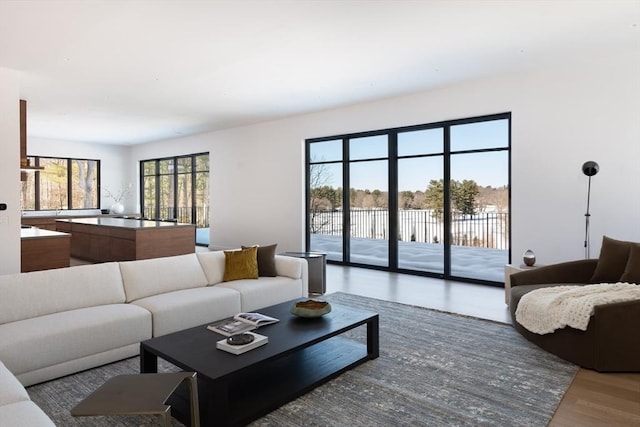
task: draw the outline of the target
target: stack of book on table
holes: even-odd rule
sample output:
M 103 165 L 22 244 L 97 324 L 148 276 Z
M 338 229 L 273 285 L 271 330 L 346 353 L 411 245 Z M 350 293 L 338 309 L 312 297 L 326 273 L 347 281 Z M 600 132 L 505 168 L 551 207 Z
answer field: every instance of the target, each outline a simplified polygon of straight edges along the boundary
M 258 327 L 275 323 L 279 321 L 278 319 L 258 313 L 239 313 L 232 318 L 221 321 L 206 327 L 212 331 L 228 337 L 240 334 L 248 334 L 253 336 L 253 340 L 246 344 L 237 345 L 231 344 L 225 339 L 221 340 L 216 343 L 216 347 L 221 350 L 238 355 L 268 343 L 268 337 L 250 331 L 257 329 Z

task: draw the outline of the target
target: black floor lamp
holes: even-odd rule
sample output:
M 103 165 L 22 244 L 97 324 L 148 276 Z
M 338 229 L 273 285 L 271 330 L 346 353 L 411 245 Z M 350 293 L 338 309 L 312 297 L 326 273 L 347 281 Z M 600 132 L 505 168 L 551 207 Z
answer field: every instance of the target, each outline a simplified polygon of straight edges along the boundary
M 589 211 L 590 199 L 590 195 L 591 177 L 597 174 L 599 170 L 599 166 L 596 162 L 592 161 L 586 161 L 582 166 L 582 170 L 585 175 L 588 176 L 588 185 L 587 204 L 587 208 L 585 216 L 585 239 L 584 243 L 585 251 L 585 259 L 589 259 L 590 255 L 589 227 L 589 223 L 590 215 Z

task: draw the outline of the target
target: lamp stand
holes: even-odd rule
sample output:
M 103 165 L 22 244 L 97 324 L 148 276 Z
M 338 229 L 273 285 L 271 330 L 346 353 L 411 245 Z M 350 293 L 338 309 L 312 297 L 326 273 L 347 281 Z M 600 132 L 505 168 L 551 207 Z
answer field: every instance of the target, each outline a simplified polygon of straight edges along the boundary
M 585 217 L 585 238 L 584 242 L 585 254 L 585 258 L 589 259 L 590 257 L 589 225 L 590 216 L 589 209 L 590 201 L 590 197 L 591 177 L 599 172 L 599 165 L 594 161 L 586 161 L 582 166 L 582 172 L 589 178 L 588 183 L 587 206 Z
M 585 254 L 585 259 L 590 259 L 590 251 L 589 228 L 589 223 L 590 215 L 589 211 L 590 199 L 590 193 L 591 175 L 588 178 L 588 188 L 587 203 L 587 207 L 585 215 L 585 238 L 584 242 Z

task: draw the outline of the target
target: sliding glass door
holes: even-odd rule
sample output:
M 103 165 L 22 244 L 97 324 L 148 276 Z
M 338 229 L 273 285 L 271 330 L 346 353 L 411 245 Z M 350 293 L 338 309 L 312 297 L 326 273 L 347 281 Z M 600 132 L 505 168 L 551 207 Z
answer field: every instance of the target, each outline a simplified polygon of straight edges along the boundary
M 450 126 L 450 188 L 451 212 L 449 228 L 451 239 L 451 276 L 462 277 L 493 281 L 504 281 L 503 266 L 509 263 L 508 239 L 509 163 L 509 120 L 484 121 Z
M 443 243 L 444 227 L 443 221 L 444 191 L 427 192 L 430 183 L 441 183 L 443 175 L 443 140 L 444 136 L 442 128 L 435 128 L 415 131 L 399 132 L 397 138 L 398 146 L 397 153 L 398 197 L 397 217 L 399 233 L 398 240 L 398 268 L 440 274 L 444 274 L 444 247 Z
M 510 113 L 446 122 L 307 140 L 307 250 L 327 252 L 327 260 L 350 265 L 357 265 L 482 282 L 502 282 L 504 264 L 509 263 L 509 219 Z
M 349 151 L 349 214 L 349 260 L 353 263 L 380 266 L 389 266 L 389 238 L 388 181 L 388 139 L 387 134 L 367 137 L 348 139 Z
M 308 224 L 309 236 L 308 245 L 311 250 L 319 248 L 326 254 L 329 261 L 343 261 L 344 239 L 343 213 L 343 141 L 339 139 L 323 141 L 310 145 L 307 151 L 307 191 L 308 195 L 307 200 Z

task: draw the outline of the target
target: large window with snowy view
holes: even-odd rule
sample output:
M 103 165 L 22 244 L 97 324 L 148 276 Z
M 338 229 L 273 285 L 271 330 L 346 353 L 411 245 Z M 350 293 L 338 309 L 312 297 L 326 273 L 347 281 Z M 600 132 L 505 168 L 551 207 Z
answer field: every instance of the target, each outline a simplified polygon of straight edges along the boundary
M 502 283 L 504 266 L 510 259 L 509 210 L 510 160 L 510 113 L 501 114 L 307 140 L 307 250 L 326 253 L 331 262 L 488 283 Z

